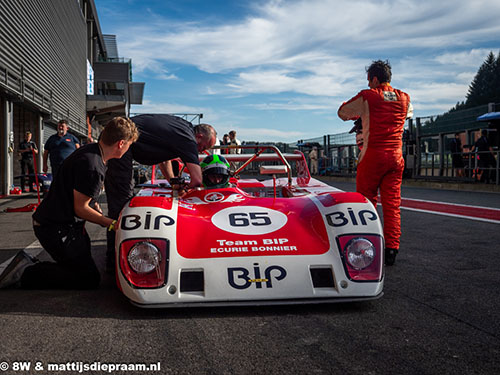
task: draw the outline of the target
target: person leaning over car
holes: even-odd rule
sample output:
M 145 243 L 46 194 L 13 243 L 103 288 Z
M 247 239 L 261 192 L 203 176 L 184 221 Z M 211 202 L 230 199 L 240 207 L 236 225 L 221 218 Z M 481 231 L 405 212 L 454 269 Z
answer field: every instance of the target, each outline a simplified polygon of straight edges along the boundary
M 68 125 L 67 120 L 59 120 L 57 128 L 57 134 L 50 136 L 44 146 L 43 161 L 43 172 L 47 174 L 48 168 L 47 159 L 50 158 L 50 161 L 53 178 L 57 173 L 64 160 L 74 151 L 80 147 L 79 140 L 74 136 L 68 132 Z
M 106 174 L 105 185 L 108 208 L 108 216 L 117 220 L 119 215 L 126 202 L 133 196 L 133 160 L 144 165 L 154 165 L 158 164 L 165 178 L 169 180 L 174 176 L 170 160 L 180 158 L 184 163 L 189 171 L 191 178 L 188 188 L 202 186 L 202 173 L 199 163 L 198 154 L 213 147 L 216 141 L 216 131 L 211 125 L 203 124 L 194 126 L 189 122 L 177 116 L 162 114 L 142 114 L 132 118 L 139 131 L 139 139 L 130 148 L 123 158 L 111 161 Z M 107 245 L 107 256 L 106 267 L 108 271 L 113 271 L 114 265 L 115 232 L 108 232 Z
M 65 159 L 54 180 L 47 196 L 41 203 L 33 215 L 33 226 L 35 234 L 43 247 L 56 262 L 38 262 L 25 268 L 21 275 L 20 286 L 24 288 L 90 289 L 98 287 L 100 280 L 100 275 L 91 255 L 90 239 L 85 229 L 85 221 L 90 221 L 112 230 L 116 221 L 103 215 L 96 201 L 102 192 L 107 163 L 112 159 L 122 157 L 133 142 L 137 140 L 138 134 L 135 124 L 129 119 L 117 117 L 109 122 L 102 131 L 99 142 L 86 145 L 80 148 Z M 29 263 L 30 258 L 25 254 L 23 263 Z
M 402 154 L 402 136 L 406 119 L 412 116 L 412 108 L 409 95 L 399 90 L 392 88 L 390 84 L 392 74 L 389 61 L 374 61 L 367 69 L 368 89 L 360 91 L 357 95 L 341 105 L 338 111 L 339 117 L 345 121 L 362 117 L 363 147 L 360 153 L 356 181 L 356 189 L 376 206 L 377 202 L 378 190 L 380 190 L 384 221 L 385 255 L 385 265 L 393 265 L 399 249 L 401 231 L 399 206 L 401 201 L 401 187 L 404 162 Z

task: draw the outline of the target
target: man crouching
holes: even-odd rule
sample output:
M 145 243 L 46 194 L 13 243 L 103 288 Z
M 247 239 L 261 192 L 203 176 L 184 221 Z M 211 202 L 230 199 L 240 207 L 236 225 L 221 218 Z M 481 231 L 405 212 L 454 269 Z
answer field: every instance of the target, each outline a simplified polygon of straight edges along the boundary
M 114 231 L 116 221 L 103 215 L 97 203 L 98 197 L 102 192 L 108 159 L 121 158 L 138 137 L 138 132 L 134 123 L 126 118 L 116 117 L 107 124 L 102 132 L 98 143 L 91 143 L 74 151 L 63 163 L 51 186 L 48 194 L 33 215 L 33 226 L 35 234 L 43 248 L 49 253 L 55 262 L 38 262 L 23 251 L 17 254 L 0 277 L 0 288 L 14 285 L 29 289 L 92 289 L 98 287 L 100 280 L 100 274 L 91 255 L 90 238 L 85 229 L 85 222 L 89 221 Z

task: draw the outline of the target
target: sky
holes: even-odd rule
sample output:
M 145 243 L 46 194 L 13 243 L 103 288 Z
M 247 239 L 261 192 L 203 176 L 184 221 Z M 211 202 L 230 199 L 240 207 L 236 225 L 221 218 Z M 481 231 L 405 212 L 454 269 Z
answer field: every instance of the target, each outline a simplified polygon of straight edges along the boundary
M 490 51 L 497 55 L 500 51 L 500 0 L 254 0 L 250 1 L 190 0 L 95 0 L 102 33 L 116 34 L 119 56 L 132 59 L 133 81 L 146 83 L 143 104 L 132 106 L 131 113 L 203 113 L 203 122 L 214 125 L 220 137 L 231 130 L 236 130 L 238 139 L 248 141 L 292 143 L 301 140 L 349 131 L 353 121 L 344 122 L 337 117 L 338 106 L 367 87 L 366 68 L 374 60 L 389 60 L 392 66 L 392 86 L 410 94 L 416 118 L 441 114 L 466 98 L 469 85 Z

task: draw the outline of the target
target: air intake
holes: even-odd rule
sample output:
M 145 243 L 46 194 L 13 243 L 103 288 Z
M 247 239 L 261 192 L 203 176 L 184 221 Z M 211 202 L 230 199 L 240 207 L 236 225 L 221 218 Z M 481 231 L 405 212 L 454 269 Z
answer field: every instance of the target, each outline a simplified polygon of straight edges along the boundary
M 195 292 L 204 292 L 204 274 L 202 270 L 198 270 L 194 271 L 191 270 L 187 271 L 181 271 L 180 280 L 180 293 Z
M 311 268 L 310 270 L 312 282 L 314 288 L 334 288 L 335 284 L 332 269 L 330 268 Z

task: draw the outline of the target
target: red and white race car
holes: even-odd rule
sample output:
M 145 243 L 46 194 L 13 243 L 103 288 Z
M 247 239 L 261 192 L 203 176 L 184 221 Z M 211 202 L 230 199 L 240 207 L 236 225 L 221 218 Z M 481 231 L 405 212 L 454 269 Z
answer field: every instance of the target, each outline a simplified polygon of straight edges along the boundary
M 194 189 L 181 196 L 164 181 L 141 190 L 122 210 L 116 244 L 117 281 L 122 293 L 133 303 L 142 307 L 172 307 L 188 305 L 241 305 L 286 304 L 353 301 L 372 299 L 382 296 L 384 268 L 382 228 L 378 215 L 372 204 L 358 193 L 343 192 L 311 177 L 303 153 L 283 154 L 274 146 L 242 146 L 242 148 L 255 149 L 255 154 L 236 154 L 224 155 L 228 161 L 242 165 L 235 173 L 230 187 L 215 189 Z M 259 178 L 238 178 L 249 165 L 258 166 Z

